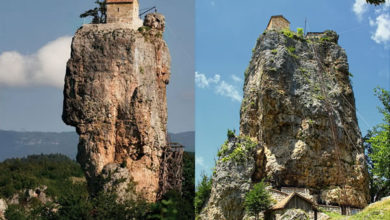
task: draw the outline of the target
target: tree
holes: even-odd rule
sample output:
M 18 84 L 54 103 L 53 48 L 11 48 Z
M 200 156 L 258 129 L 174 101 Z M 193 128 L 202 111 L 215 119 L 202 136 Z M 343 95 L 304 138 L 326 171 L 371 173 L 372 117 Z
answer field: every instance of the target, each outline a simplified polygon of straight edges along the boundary
M 266 184 L 262 181 L 254 185 L 253 189 L 248 192 L 245 197 L 245 201 L 244 203 L 245 207 L 249 214 L 254 215 L 256 220 L 257 218 L 258 220 L 258 214 L 263 211 L 267 210 L 271 205 L 271 197 L 269 193 L 266 189 Z
M 107 9 L 106 6 L 106 2 L 105 0 L 99 1 L 101 0 L 96 0 L 95 3 L 95 4 L 99 5 L 93 9 L 88 10 L 79 16 L 82 18 L 83 18 L 91 16 L 93 17 L 92 22 L 93 24 L 102 23 L 106 23 L 106 13 Z
M 200 214 L 201 210 L 206 203 L 210 195 L 212 186 L 212 179 L 206 175 L 204 174 L 202 175 L 202 179 L 201 181 L 196 188 L 194 204 L 195 208 L 195 213 L 196 215 Z
M 382 103 L 383 108 L 379 108 L 380 113 L 384 116 L 383 120 L 384 122 L 374 127 L 372 131 L 369 131 L 366 137 L 366 150 L 368 154 L 368 160 L 369 169 L 371 177 L 371 191 L 372 201 L 376 201 L 385 196 L 390 194 L 390 92 L 378 87 L 374 90 L 376 95 Z
M 367 3 L 371 4 L 378 5 L 382 4 L 386 2 L 386 0 L 366 0 Z

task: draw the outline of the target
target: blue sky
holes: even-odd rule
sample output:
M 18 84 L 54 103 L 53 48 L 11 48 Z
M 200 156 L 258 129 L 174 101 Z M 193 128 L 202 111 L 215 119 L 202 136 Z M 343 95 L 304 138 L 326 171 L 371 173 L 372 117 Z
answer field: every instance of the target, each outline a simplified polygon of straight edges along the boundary
M 295 31 L 297 27 L 303 27 L 307 18 L 307 31 L 323 31 L 329 29 L 335 30 L 340 35 L 339 44 L 346 50 L 350 67 L 350 71 L 354 76 L 352 80 L 358 113 L 359 125 L 363 134 L 370 128 L 381 121 L 381 116 L 378 112 L 376 107 L 379 103 L 372 90 L 378 85 L 386 89 L 390 88 L 389 60 L 390 30 L 390 1 L 385 6 L 377 7 L 366 5 L 364 0 L 348 0 L 344 1 L 334 0 L 305 0 L 295 1 L 277 0 L 267 1 L 249 0 L 243 1 L 221 0 L 196 0 L 196 56 L 196 109 L 195 113 L 196 121 L 196 176 L 199 177 L 201 173 L 211 174 L 211 170 L 214 165 L 217 151 L 226 138 L 227 129 L 236 129 L 237 133 L 239 129 L 239 110 L 242 96 L 243 74 L 250 61 L 252 50 L 258 37 L 264 30 L 271 16 L 282 14 L 291 22 L 291 29 Z
M 18 0 L 4 1 L 0 9 L 0 129 L 9 130 L 46 131 L 71 131 L 75 129 L 65 125 L 61 119 L 63 95 L 62 91 L 66 62 L 70 55 L 70 46 L 71 38 L 75 32 L 84 22 L 88 23 L 88 19 L 80 19 L 79 15 L 89 9 L 95 7 L 94 0 L 36 0 L 32 1 Z M 183 1 L 179 0 L 140 0 L 140 9 L 157 6 L 159 12 L 166 16 L 167 27 L 164 36 L 169 46 L 172 58 L 172 72 L 170 84 L 167 91 L 168 101 L 168 131 L 173 132 L 194 131 L 194 15 L 194 0 Z

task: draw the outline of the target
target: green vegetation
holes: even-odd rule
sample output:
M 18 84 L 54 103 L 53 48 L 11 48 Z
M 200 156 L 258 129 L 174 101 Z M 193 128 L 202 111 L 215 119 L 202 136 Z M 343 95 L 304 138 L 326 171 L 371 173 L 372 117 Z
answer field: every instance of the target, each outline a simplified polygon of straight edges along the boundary
M 323 210 L 320 211 L 322 212 L 329 216 L 331 220 L 341 220 L 346 218 L 347 217 L 336 212 L 327 211 Z
M 249 76 L 249 66 L 248 66 L 245 71 L 244 74 L 244 81 L 246 81 L 248 76 Z
M 315 98 L 319 100 L 325 100 L 325 96 L 321 94 L 317 94 L 316 96 L 315 94 Z
M 99 1 L 101 0 L 96 0 L 95 3 L 98 6 L 93 9 L 88 10 L 82 14 L 81 13 L 80 18 L 90 17 L 91 16 L 93 17 L 92 22 L 94 24 L 102 23 L 106 23 L 106 10 L 107 12 L 106 2 L 105 0 Z
M 287 48 L 289 53 L 291 54 L 295 52 L 296 48 L 295 50 L 295 47 L 292 46 Z
M 21 159 L 10 159 L 6 160 L 0 164 L 0 197 L 9 198 L 23 189 L 31 189 L 43 185 L 47 186 L 46 193 L 50 196 L 63 196 L 62 186 L 69 181 L 69 177 L 83 177 L 84 175 L 79 165 L 67 157 L 59 154 L 55 154 L 53 155 L 36 155 Z
M 227 134 L 227 138 L 230 139 L 235 137 L 236 135 L 235 134 L 235 130 L 231 131 L 233 130 L 228 129 Z
M 1 197 L 10 198 L 15 194 L 19 194 L 19 205 L 10 205 L 5 214 L 7 219 L 26 220 L 34 219 L 38 220 L 71 219 L 154 219 L 194 219 L 194 154 L 185 152 L 183 156 L 183 179 L 182 194 L 172 191 L 164 195 L 162 200 L 153 204 L 148 203 L 142 199 L 128 200 L 121 203 L 117 203 L 117 196 L 112 193 L 100 193 L 93 198 L 89 196 L 81 168 L 77 163 L 62 155 L 36 155 L 21 159 L 13 159 L 7 160 L 0 164 L 0 187 Z M 48 187 L 45 193 L 53 200 L 44 204 L 34 197 L 29 202 L 23 192 L 28 189 L 32 189 L 44 185 Z
M 360 212 L 354 215 L 350 216 L 345 216 L 338 213 L 325 211 L 323 210 L 321 211 L 330 217 L 330 220 L 375 220 L 379 219 L 388 220 L 390 219 L 390 199 L 385 199 L 385 200 L 374 203 L 368 206 Z
M 198 215 L 199 215 L 203 207 L 206 203 L 210 195 L 212 186 L 212 179 L 204 174 L 202 175 L 202 179 L 201 181 L 196 188 L 195 199 L 194 203 L 195 209 L 195 214 Z
M 326 36 L 322 36 L 320 39 L 320 43 L 329 42 L 331 42 L 331 39 L 330 38 Z
M 297 28 L 297 36 L 301 38 L 305 37 L 304 36 L 304 29 L 302 28 Z
M 289 47 L 287 47 L 288 52 L 290 56 L 294 57 L 296 60 L 298 57 L 295 53 L 296 50 L 295 47 L 291 46 Z
M 376 219 L 389 220 L 390 218 L 390 199 L 386 199 L 382 201 L 380 201 L 370 205 L 360 212 L 355 215 L 348 218 L 350 220 L 357 220 Z
M 245 197 L 245 201 L 244 204 L 246 209 L 250 214 L 255 216 L 255 219 L 258 219 L 258 213 L 267 209 L 271 206 L 272 202 L 271 197 L 269 193 L 266 189 L 266 184 L 262 181 L 254 185 L 253 189 L 248 192 Z
M 225 142 L 221 147 L 217 155 L 221 159 L 219 160 L 223 162 L 232 161 L 239 162 L 243 162 L 248 154 L 256 148 L 257 144 L 257 142 L 253 141 L 248 137 L 244 136 L 238 136 L 236 141 L 234 142 L 235 146 L 234 150 L 230 153 L 228 153 L 228 141 L 225 141 Z
M 144 33 L 149 31 L 151 28 L 152 27 L 146 26 L 141 26 L 143 27 L 139 27 L 138 30 L 140 33 Z
M 274 49 L 272 50 L 271 51 L 272 54 L 277 54 L 278 50 L 277 52 L 277 49 Z
M 302 41 L 306 41 L 305 36 L 304 38 L 304 33 L 303 28 L 297 28 L 297 33 L 293 31 L 289 30 L 291 29 L 285 28 L 287 29 L 284 29 L 280 32 L 283 34 L 287 37 L 293 39 L 301 40 Z
M 219 150 L 217 154 L 217 155 L 219 158 L 226 154 L 228 150 L 228 140 L 226 140 Z
M 225 162 L 233 160 L 233 161 L 240 162 L 244 160 L 246 155 L 246 151 L 244 149 L 241 144 L 234 149 L 232 153 L 231 153 L 227 156 L 222 158 L 222 162 Z
M 142 74 L 144 74 L 144 69 L 141 65 L 139 68 L 139 72 Z
M 294 36 L 296 36 L 295 32 L 291 31 L 290 29 L 286 28 L 287 29 L 283 29 L 282 32 L 286 37 L 290 38 L 294 38 Z
M 195 153 L 191 152 L 185 152 L 183 156 L 183 175 L 182 190 L 182 194 L 181 199 L 176 197 L 178 196 L 174 194 L 173 193 L 172 198 L 173 199 L 177 198 L 177 199 L 173 201 L 180 201 L 180 206 L 177 207 L 180 208 L 180 212 L 178 213 L 182 218 L 180 219 L 194 219 L 195 213 L 194 214 L 195 206 L 194 208 L 195 190 Z M 184 218 L 183 212 L 184 213 L 186 213 L 187 217 L 188 218 Z M 168 196 L 170 195 L 169 193 Z
M 365 144 L 367 156 L 367 162 L 369 169 L 370 177 L 370 192 L 373 203 L 374 202 L 390 194 L 390 92 L 384 89 L 378 87 L 374 90 L 376 95 L 382 103 L 383 107 L 378 109 L 383 116 L 383 123 L 376 126 L 370 131 L 365 138 Z

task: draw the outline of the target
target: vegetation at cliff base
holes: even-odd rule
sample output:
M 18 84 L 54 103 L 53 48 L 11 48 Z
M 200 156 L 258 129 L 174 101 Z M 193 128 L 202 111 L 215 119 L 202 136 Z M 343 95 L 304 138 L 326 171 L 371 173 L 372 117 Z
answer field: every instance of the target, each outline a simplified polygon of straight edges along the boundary
M 36 155 L 21 159 L 10 159 L 0 163 L 0 197 L 9 201 L 16 196 L 17 203 L 11 204 L 8 201 L 8 208 L 5 213 L 6 218 L 12 220 L 23 220 L 32 219 L 36 220 L 81 219 L 85 220 L 100 219 L 104 220 L 115 219 L 146 219 L 157 220 L 162 219 L 166 220 L 175 219 L 194 219 L 194 198 L 195 194 L 194 181 L 194 154 L 185 152 L 183 158 L 183 179 L 182 194 L 174 191 L 166 193 L 161 201 L 151 204 L 139 198 L 134 200 L 128 200 L 118 204 L 116 194 L 110 193 L 100 193 L 93 198 L 89 196 L 86 183 L 83 172 L 78 164 L 74 161 L 62 155 Z M 47 200 L 43 202 L 38 198 L 29 196 L 26 192 L 30 189 L 41 188 L 47 185 L 47 189 L 43 191 L 47 196 Z
M 271 197 L 269 193 L 266 189 L 266 184 L 262 181 L 253 186 L 253 189 L 248 192 L 245 197 L 245 201 L 244 204 L 246 209 L 249 214 L 254 215 L 255 215 L 256 220 L 257 218 L 258 213 L 259 213 L 266 210 L 271 206 L 272 202 Z
M 202 209 L 206 203 L 209 198 L 211 191 L 212 185 L 212 181 L 211 177 L 206 176 L 208 175 L 203 174 L 202 177 L 202 179 L 196 188 L 195 201 L 194 199 L 195 213 L 197 215 L 199 215 Z
M 390 195 L 390 92 L 384 89 L 378 87 L 374 89 L 375 94 L 381 102 L 382 106 L 378 108 L 380 112 L 383 116 L 383 122 L 374 127 L 371 131 L 369 131 L 365 138 L 365 145 L 367 156 L 367 163 L 369 168 L 370 178 L 370 191 L 372 202 L 378 201 L 383 197 Z
M 342 215 L 338 213 L 332 212 L 322 211 L 331 218 L 329 219 L 332 220 L 390 220 L 390 197 L 389 197 L 382 200 L 371 204 L 355 215 L 349 216 Z
M 63 196 L 63 186 L 70 182 L 70 177 L 85 177 L 79 165 L 64 155 L 54 154 L 52 155 L 35 155 L 20 159 L 10 159 L 6 160 L 0 164 L 0 197 L 9 198 L 23 189 L 31 189 L 43 185 L 47 186 L 46 194 L 50 195 Z

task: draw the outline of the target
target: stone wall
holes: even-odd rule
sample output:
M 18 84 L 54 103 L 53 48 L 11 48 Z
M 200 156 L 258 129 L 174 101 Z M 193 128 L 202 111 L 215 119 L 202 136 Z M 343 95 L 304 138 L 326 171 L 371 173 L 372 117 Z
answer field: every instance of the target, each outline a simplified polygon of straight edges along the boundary
M 132 29 L 137 29 L 142 26 L 142 20 L 138 17 L 139 9 L 138 2 L 134 0 L 134 3 L 130 4 L 123 4 L 125 3 L 119 4 L 107 4 L 107 23 L 127 23 L 132 24 Z
M 284 18 L 280 17 L 274 17 L 272 18 L 271 18 L 270 22 L 267 28 L 267 30 L 274 30 L 278 31 L 288 28 L 286 29 L 290 29 L 290 25 Z

